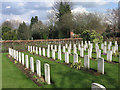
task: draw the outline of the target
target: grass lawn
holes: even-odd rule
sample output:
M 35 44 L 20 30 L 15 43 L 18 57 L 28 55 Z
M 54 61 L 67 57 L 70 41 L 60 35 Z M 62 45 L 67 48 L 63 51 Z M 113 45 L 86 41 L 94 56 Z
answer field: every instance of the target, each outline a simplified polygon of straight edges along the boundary
M 42 75 L 44 75 L 44 64 L 46 63 L 50 64 L 51 78 L 51 79 L 54 83 L 55 84 L 41 86 L 40 88 L 91 88 L 91 84 L 93 83 L 97 83 L 101 84 L 107 88 L 118 88 L 118 63 L 114 64 L 109 63 L 105 62 L 104 64 L 105 68 L 105 74 L 103 75 L 96 76 L 87 72 L 83 71 L 84 70 L 79 70 L 71 68 L 65 65 L 57 63 L 58 62 L 59 62 L 63 63 L 65 55 L 62 52 L 62 59 L 61 61 L 57 59 L 56 61 L 52 61 L 48 59 L 38 56 L 33 55 L 28 52 L 23 52 L 24 54 L 29 56 L 29 61 L 31 56 L 32 57 L 34 58 L 34 64 L 36 67 L 36 60 L 40 60 L 41 62 L 42 71 Z M 3 53 L 2 62 L 2 67 L 3 69 L 2 74 L 3 88 L 37 88 L 37 85 L 36 85 L 21 72 L 6 56 L 9 53 Z M 97 70 L 97 61 L 93 60 L 90 60 L 90 68 Z M 74 62 L 73 61 L 73 56 L 70 56 L 70 63 Z M 118 61 L 118 57 L 113 57 L 113 61 Z M 79 56 L 79 60 L 81 60 L 83 64 L 84 62 L 84 58 L 80 58 Z M 96 57 L 96 54 L 93 54 L 93 57 Z M 104 55 L 101 56 L 104 57 L 106 60 L 106 56 Z M 56 53 L 56 58 L 58 54 L 59 53 Z M 86 52 L 85 54 L 87 54 Z M 46 54 L 47 56 L 47 53 Z
M 2 53 L 2 88 L 37 88 L 37 85 L 28 78 L 21 72 L 23 71 L 21 71 L 10 61 L 6 55 L 9 53 Z
M 94 82 L 104 85 L 107 88 L 117 88 L 118 86 L 118 64 L 115 64 L 105 63 L 105 73 L 104 75 L 96 76 L 89 73 L 85 72 L 81 70 L 79 70 L 73 69 L 65 65 L 56 63 L 55 61 L 50 61 L 49 59 L 41 58 L 43 57 L 33 55 L 28 53 L 29 52 L 24 52 L 25 55 L 29 55 L 29 58 L 32 57 L 34 58 L 34 62 L 36 63 L 36 60 L 40 60 L 42 65 L 42 76 L 44 73 L 43 74 L 44 70 L 43 67 L 44 63 L 48 63 L 50 64 L 51 72 L 51 79 L 54 83 L 54 84 L 42 86 L 41 88 L 91 88 L 91 83 L 95 83 Z M 97 69 L 97 61 L 92 61 L 91 59 L 90 63 L 90 67 L 93 68 Z M 19 77 L 25 77 L 22 73 L 18 70 L 19 74 Z M 28 78 L 26 82 L 29 81 L 29 83 L 33 84 L 31 87 L 35 87 L 33 85 L 34 85 L 32 81 L 31 82 Z M 14 85 L 19 88 L 18 86 L 22 84 L 18 84 L 21 83 L 21 79 L 16 86 L 16 84 L 14 84 Z M 3 76 L 5 73 L 4 71 Z M 56 60 L 57 62 L 59 61 L 57 60 Z M 17 68 L 15 67 L 14 67 L 15 69 Z M 13 74 L 16 75 L 16 74 L 17 73 Z M 3 80 L 4 82 L 4 77 Z M 9 63 L 11 63 L 10 61 Z M 13 76 L 12 78 L 14 78 Z M 7 58 L 6 59 L 7 61 Z M 83 60 L 82 61 L 83 63 Z M 26 80 L 25 78 L 24 79 Z M 13 80 L 14 82 L 14 79 Z M 23 83 L 23 80 L 22 81 Z M 8 86 L 9 88 L 9 85 Z

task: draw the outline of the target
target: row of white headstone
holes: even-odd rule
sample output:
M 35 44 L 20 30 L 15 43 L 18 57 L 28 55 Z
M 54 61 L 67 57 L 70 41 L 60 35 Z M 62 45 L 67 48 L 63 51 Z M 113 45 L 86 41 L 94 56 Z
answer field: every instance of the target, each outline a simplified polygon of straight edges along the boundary
M 22 60 L 22 66 L 23 64 L 24 66 L 24 61 L 25 63 L 26 68 L 28 68 L 29 70 L 29 64 L 28 55 L 25 55 L 25 61 L 24 60 L 24 53 L 22 53 L 22 59 L 21 58 L 21 52 L 15 50 L 11 48 L 9 48 L 9 55 L 13 57 L 15 59 L 16 59 L 20 64 Z M 45 81 L 49 84 L 50 84 L 50 65 L 46 63 L 44 65 Z M 40 60 L 37 60 L 36 63 L 36 68 L 37 74 L 40 78 L 41 76 L 41 64 Z M 34 69 L 34 61 L 33 57 L 30 57 L 30 70 L 33 72 L 35 72 Z
M 102 73 L 103 75 L 104 73 L 104 58 L 100 58 L 102 57 L 98 58 L 98 72 Z M 84 67 L 88 69 L 90 69 L 90 62 L 89 55 L 85 55 L 84 58 Z M 73 63 L 78 63 L 78 54 L 76 53 L 74 53 L 73 58 Z M 65 63 L 68 63 L 69 65 L 69 52 L 65 52 Z M 55 50 L 52 50 L 52 57 L 55 61 Z M 62 60 L 61 59 L 61 51 L 58 51 L 58 59 Z M 50 53 L 50 51 L 48 47 L 47 52 L 48 55 L 48 52 Z M 49 53 L 49 57 L 48 56 L 47 54 L 47 57 L 49 58 L 50 57 L 50 55 Z M 44 50 L 46 49 L 43 49 L 43 52 L 46 52 Z

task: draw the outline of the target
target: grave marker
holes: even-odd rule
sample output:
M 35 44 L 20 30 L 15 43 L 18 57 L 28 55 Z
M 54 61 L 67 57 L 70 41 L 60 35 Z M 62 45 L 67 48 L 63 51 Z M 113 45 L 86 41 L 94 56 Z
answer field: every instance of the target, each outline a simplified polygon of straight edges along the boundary
M 67 52 L 65 52 L 65 63 L 69 63 L 69 53 Z
M 30 57 L 30 68 L 33 73 L 34 71 L 34 61 L 33 57 Z
M 19 52 L 19 61 L 21 64 L 21 52 Z
M 28 55 L 25 55 L 26 64 L 26 68 L 30 68 L 29 67 Z
M 45 77 L 45 81 L 49 84 L 50 84 L 50 65 L 46 63 L 47 64 L 44 64 Z
M 84 58 L 84 67 L 88 69 L 90 68 L 90 63 L 88 55 L 85 55 Z
M 37 74 L 40 78 L 41 76 L 41 63 L 38 59 L 36 62 L 36 68 Z
M 90 89 L 95 90 L 106 90 L 106 88 L 104 86 L 97 83 L 92 83 L 92 88 Z
M 104 74 L 104 58 L 98 58 L 98 72 L 99 72 L 103 74 Z
M 22 53 L 22 63 L 24 66 L 24 53 Z
M 78 54 L 76 53 L 74 53 L 74 63 L 78 63 Z

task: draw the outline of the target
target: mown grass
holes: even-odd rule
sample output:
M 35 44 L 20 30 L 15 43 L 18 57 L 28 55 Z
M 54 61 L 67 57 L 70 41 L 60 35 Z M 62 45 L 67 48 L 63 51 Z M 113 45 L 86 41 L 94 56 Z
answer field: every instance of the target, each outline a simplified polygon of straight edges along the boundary
M 48 59 L 42 58 L 43 57 L 33 55 L 27 52 L 24 52 L 25 55 L 29 55 L 29 60 L 31 56 L 32 57 L 34 58 L 34 64 L 36 64 L 36 60 L 40 60 L 41 61 L 42 69 L 42 75 L 44 75 L 44 63 L 46 63 L 50 64 L 51 75 L 51 79 L 54 83 L 54 84 L 42 86 L 41 88 L 91 88 L 91 83 L 95 83 L 94 82 L 104 85 L 107 88 L 117 88 L 118 86 L 118 64 L 114 64 L 106 63 L 105 61 L 105 73 L 104 75 L 96 76 L 87 72 L 83 71 L 84 70 L 79 70 L 71 68 L 65 65 L 57 63 L 57 62 L 61 60 L 52 61 Z M 97 61 L 94 61 L 90 60 L 90 67 L 96 69 L 97 71 Z M 70 59 L 72 62 L 72 57 L 73 59 L 72 55 Z M 81 58 L 83 64 L 83 58 Z M 62 56 L 63 57 L 64 57 L 63 53 Z M 64 62 L 63 60 L 60 62 Z
M 10 61 L 6 55 L 8 55 L 8 53 L 2 53 L 2 57 L 0 57 L 1 58 L 3 59 L 1 59 L 0 60 L 2 60 L 2 88 L 37 88 L 38 86 L 23 74 L 22 71 L 21 71 Z
M 103 85 L 107 88 L 117 88 L 119 87 L 118 82 L 119 78 L 118 77 L 118 62 L 117 64 L 113 64 L 105 62 L 105 73 L 104 75 L 96 76 L 87 72 L 83 71 L 84 70 L 79 70 L 71 68 L 65 65 L 57 63 L 58 62 L 64 63 L 64 58 L 65 56 L 62 52 L 62 59 L 61 61 L 56 58 L 56 60 L 54 61 L 50 61 L 52 60 L 48 59 L 38 56 L 31 54 L 28 52 L 23 52 L 24 54 L 29 56 L 29 61 L 31 56 L 32 57 L 34 58 L 34 64 L 36 64 L 36 60 L 40 60 L 41 62 L 42 71 L 42 75 L 44 75 L 44 64 L 46 63 L 50 64 L 51 77 L 51 81 L 55 83 L 51 84 L 52 85 L 46 85 L 39 87 L 42 88 L 91 88 L 91 84 L 94 83 L 98 83 Z M 3 62 L 3 87 L 14 87 L 18 88 L 22 87 L 26 88 L 29 87 L 30 84 L 31 88 L 37 88 L 37 86 L 34 86 L 33 82 L 24 76 L 24 74 L 12 64 L 6 56 L 7 53 L 4 53 L 3 55 L 3 59 L 1 59 L 7 62 Z M 97 70 L 97 61 L 93 60 L 90 60 L 90 68 Z M 73 56 L 70 56 L 70 63 L 74 62 L 73 61 Z M 84 59 L 79 57 L 79 61 L 80 60 L 82 61 L 82 65 L 84 63 Z M 113 58 L 113 60 L 118 61 L 118 57 Z M 12 67 L 11 71 L 8 69 L 5 68 L 8 67 Z M 24 80 L 19 80 L 20 78 L 17 77 L 21 77 L 23 79 L 22 77 L 24 77 Z M 8 73 L 9 71 L 13 73 L 12 75 L 10 72 L 10 75 L 5 73 Z M 96 57 L 96 54 L 91 55 L 94 57 Z M 56 53 L 56 57 L 58 57 L 58 53 Z M 16 83 L 16 80 L 18 79 L 18 83 Z M 13 85 L 8 84 L 10 83 L 13 83 Z M 106 58 L 105 57 L 104 54 L 102 57 Z M 16 78 L 11 76 L 16 76 Z M 47 52 L 46 50 L 46 54 L 47 56 Z M 14 72 L 18 71 L 17 72 L 17 73 Z M 28 84 L 28 85 L 25 84 L 29 83 Z M 86 52 L 85 54 L 87 54 Z M 7 76 L 7 80 L 6 78 Z M 36 67 L 35 68 L 36 70 Z M 9 80 L 10 79 L 12 80 Z M 25 80 L 27 81 L 24 81 Z

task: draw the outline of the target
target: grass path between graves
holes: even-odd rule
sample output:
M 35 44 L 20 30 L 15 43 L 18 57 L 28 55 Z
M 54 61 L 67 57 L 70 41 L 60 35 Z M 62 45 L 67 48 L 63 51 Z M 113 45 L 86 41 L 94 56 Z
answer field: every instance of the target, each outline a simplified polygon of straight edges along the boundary
M 40 60 L 41 62 L 42 71 L 42 75 L 44 75 L 44 63 L 46 63 L 50 64 L 51 78 L 51 79 L 54 83 L 55 84 L 41 86 L 40 88 L 91 88 L 91 84 L 94 83 L 98 83 L 103 85 L 107 88 L 117 88 L 118 86 L 118 64 L 115 64 L 105 63 L 105 72 L 106 74 L 98 76 L 95 76 L 89 73 L 85 72 L 81 70 L 74 69 L 62 64 L 57 63 L 54 61 L 50 61 L 49 59 L 41 58 L 43 57 L 33 55 L 27 52 L 24 52 L 24 54 L 29 56 L 29 61 L 31 56 L 32 57 L 34 58 L 34 63 L 36 67 L 36 60 Z M 3 73 L 2 71 L 3 79 L 3 88 L 9 88 L 7 87 L 16 88 L 29 88 L 27 87 L 33 88 L 38 87 L 29 79 L 13 64 L 6 56 L 9 53 L 3 53 L 2 62 L 3 60 Z M 92 68 L 97 68 L 97 61 L 92 61 L 91 59 L 90 64 Z
M 10 61 L 6 55 L 9 53 L 2 53 L 2 88 L 37 88 L 38 86 L 23 74 L 22 71 L 21 71 Z

